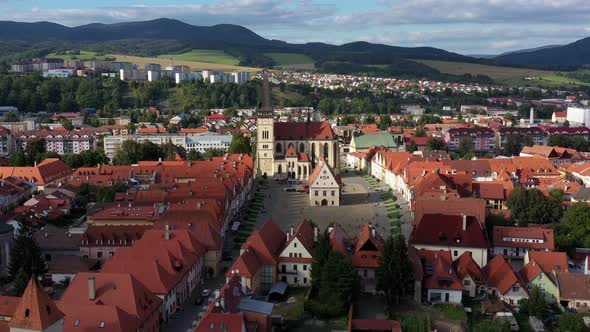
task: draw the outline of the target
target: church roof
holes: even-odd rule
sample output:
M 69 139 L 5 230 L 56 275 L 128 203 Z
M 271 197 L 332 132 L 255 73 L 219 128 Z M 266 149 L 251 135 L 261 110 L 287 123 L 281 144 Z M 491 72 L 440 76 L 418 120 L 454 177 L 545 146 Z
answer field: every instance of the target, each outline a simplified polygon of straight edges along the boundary
M 48 294 L 42 289 L 37 280 L 31 278 L 24 292 L 12 318 L 9 325 L 12 328 L 17 328 L 35 330 L 44 330 L 64 317 L 63 313 L 60 311 L 50 298 Z
M 308 139 L 334 139 L 335 135 L 330 125 L 326 120 L 321 122 L 274 122 L 274 132 L 276 140 L 285 140 Z

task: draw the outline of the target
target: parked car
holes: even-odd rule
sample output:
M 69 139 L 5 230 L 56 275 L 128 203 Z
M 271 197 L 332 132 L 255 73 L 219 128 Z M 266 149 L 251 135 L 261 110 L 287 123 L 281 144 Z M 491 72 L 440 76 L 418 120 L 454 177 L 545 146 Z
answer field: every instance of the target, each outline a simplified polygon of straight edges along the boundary
M 211 290 L 209 289 L 204 289 L 201 294 L 201 296 L 205 298 L 209 297 L 210 293 L 211 295 Z

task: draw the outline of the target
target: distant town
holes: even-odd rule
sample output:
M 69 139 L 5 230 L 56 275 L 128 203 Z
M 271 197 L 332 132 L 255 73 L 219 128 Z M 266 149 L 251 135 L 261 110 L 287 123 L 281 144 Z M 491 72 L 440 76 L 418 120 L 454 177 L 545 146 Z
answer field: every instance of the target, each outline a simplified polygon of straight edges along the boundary
M 402 79 L 283 70 L 249 72 L 195 71 L 186 66 L 104 61 L 84 61 L 45 58 L 13 63 L 9 73 L 0 74 L 0 269 L 0 331 L 259 331 L 584 331 L 590 324 L 590 97 L 582 92 L 517 86 Z

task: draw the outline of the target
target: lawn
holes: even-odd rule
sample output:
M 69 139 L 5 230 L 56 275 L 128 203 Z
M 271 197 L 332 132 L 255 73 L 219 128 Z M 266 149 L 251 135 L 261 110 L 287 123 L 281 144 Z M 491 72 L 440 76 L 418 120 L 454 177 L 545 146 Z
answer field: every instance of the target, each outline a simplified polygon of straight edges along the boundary
M 112 60 L 115 56 L 105 55 L 98 55 L 97 57 L 98 52 L 86 51 L 79 51 L 79 54 L 71 54 L 72 51 L 65 51 L 58 53 L 51 53 L 47 55 L 47 58 L 60 58 L 66 60 L 94 60 L 103 61 Z
M 295 65 L 302 64 L 313 64 L 314 60 L 310 57 L 306 55 L 302 54 L 292 53 L 264 53 L 264 55 L 269 57 L 273 59 L 277 66 Z
M 439 310 L 444 318 L 450 320 L 465 320 L 466 316 L 464 309 L 462 305 L 442 304 L 438 304 L 434 307 Z
M 193 50 L 184 53 L 176 54 L 169 54 L 159 55 L 158 58 L 169 59 L 184 61 L 202 62 L 229 65 L 239 65 L 239 59 L 220 50 Z

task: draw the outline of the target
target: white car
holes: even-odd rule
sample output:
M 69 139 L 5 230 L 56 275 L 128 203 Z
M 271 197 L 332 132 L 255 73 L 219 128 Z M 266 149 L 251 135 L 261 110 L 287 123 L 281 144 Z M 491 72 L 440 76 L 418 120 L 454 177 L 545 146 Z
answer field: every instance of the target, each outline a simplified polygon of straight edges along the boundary
M 201 296 L 205 298 L 209 297 L 210 293 L 211 295 L 211 290 L 209 289 L 204 289 L 201 294 Z

